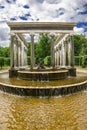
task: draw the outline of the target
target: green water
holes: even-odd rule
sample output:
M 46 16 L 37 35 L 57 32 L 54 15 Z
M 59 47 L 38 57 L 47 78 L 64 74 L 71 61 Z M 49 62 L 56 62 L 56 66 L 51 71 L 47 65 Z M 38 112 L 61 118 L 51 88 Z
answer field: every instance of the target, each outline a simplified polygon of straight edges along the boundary
M 0 130 L 87 130 L 87 91 L 83 92 L 80 92 L 80 93 L 68 96 L 63 97 L 39 98 L 34 98 L 22 97 L 14 96 L 6 94 L 0 92 Z

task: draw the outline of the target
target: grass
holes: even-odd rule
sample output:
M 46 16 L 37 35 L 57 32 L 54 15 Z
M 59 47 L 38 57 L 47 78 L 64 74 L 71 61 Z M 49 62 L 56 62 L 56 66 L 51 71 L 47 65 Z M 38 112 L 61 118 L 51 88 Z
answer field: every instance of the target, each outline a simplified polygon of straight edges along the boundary
M 10 66 L 5 66 L 7 65 L 0 67 L 0 70 L 2 70 L 10 68 Z
M 87 67 L 77 66 L 75 66 L 75 68 L 83 70 L 87 70 Z

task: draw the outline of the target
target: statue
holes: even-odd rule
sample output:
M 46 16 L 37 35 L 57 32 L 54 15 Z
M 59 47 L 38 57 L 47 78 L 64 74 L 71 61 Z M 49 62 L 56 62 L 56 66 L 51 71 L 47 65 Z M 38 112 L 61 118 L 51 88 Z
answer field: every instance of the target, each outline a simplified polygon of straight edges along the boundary
M 38 70 L 45 69 L 44 64 L 42 59 L 39 59 L 38 67 L 37 68 Z

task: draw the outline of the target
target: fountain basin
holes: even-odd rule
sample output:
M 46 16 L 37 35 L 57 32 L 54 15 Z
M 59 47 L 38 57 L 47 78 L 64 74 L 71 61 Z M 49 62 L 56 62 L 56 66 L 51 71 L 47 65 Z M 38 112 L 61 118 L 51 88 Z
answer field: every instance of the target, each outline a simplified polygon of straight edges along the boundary
M 83 79 L 82 82 L 80 78 L 78 83 L 77 83 L 65 85 L 47 86 L 49 85 L 45 84 L 47 85 L 38 86 L 38 84 L 36 87 L 31 85 L 31 82 L 33 81 L 31 81 L 29 86 L 26 86 L 26 84 L 23 86 L 22 87 L 20 83 L 20 85 L 15 85 L 15 84 L 17 81 L 17 79 L 13 78 L 13 79 L 8 76 L 9 80 L 12 80 L 12 81 L 7 83 L 3 81 L 7 79 L 8 80 L 5 74 L 4 73 L 0 74 L 2 75 L 2 80 L 0 80 L 0 90 L 4 92 L 16 95 L 24 96 L 28 96 L 43 97 L 58 96 L 66 95 L 78 92 L 79 91 L 87 89 L 87 77 L 85 73 L 85 77 L 86 76 L 84 80 Z M 61 81 L 58 80 L 59 84 L 60 84 L 60 81 L 64 82 L 63 81 L 63 80 L 59 80 Z M 20 82 L 23 81 L 18 79 L 19 83 Z M 13 80 L 14 80 L 14 82 L 15 83 L 11 84 Z M 30 82 L 25 80 L 25 84 L 27 81 L 28 83 Z M 42 84 L 45 82 L 41 82 Z M 72 78 L 68 79 L 71 80 L 71 79 Z M 36 81 L 32 82 L 35 83 L 35 82 Z M 67 79 L 66 79 L 65 80 L 69 80 Z M 49 83 L 48 81 L 47 83 Z M 82 76 L 81 77 L 82 79 Z
M 18 78 L 26 80 L 35 81 L 50 81 L 55 80 L 64 79 L 68 77 L 68 70 L 53 70 L 47 71 L 49 70 L 42 71 L 38 70 L 40 71 L 36 70 L 38 71 L 28 71 L 22 70 L 24 71 L 18 71 Z
M 0 83 L 0 90 L 4 92 L 16 95 L 24 96 L 28 96 L 43 97 L 58 96 L 66 95 L 78 92 L 79 91 L 87 89 L 87 81 L 83 81 L 85 82 L 69 85 L 60 86 L 56 87 L 58 86 L 54 87 L 39 87 L 41 88 L 37 87 L 38 88 L 32 87 L 32 86 L 28 88 L 29 87 L 23 87 L 19 86 L 11 85 Z

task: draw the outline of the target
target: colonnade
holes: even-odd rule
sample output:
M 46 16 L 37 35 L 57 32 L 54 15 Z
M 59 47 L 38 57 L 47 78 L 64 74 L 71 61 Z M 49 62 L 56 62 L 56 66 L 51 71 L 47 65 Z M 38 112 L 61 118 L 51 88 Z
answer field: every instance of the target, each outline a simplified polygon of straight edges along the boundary
M 73 35 L 65 34 L 61 40 L 55 42 L 55 35 L 49 34 L 48 34 L 51 38 L 51 65 L 53 68 L 60 67 L 65 67 L 69 66 L 70 67 L 74 67 L 74 44 Z M 31 40 L 31 69 L 34 69 L 34 36 L 35 36 L 34 34 L 30 34 Z
M 15 35 L 11 35 L 11 40 L 10 49 L 11 63 L 11 68 L 15 68 L 18 67 L 16 68 L 20 67 L 27 66 L 27 47 L 19 37 Z
M 57 40 L 55 40 L 55 35 L 50 35 L 49 33 L 49 35 L 51 38 L 51 66 L 54 68 L 62 67 L 66 67 L 68 66 L 73 67 L 74 65 L 74 46 L 73 35 L 65 34 L 63 36 L 60 40 L 60 38 Z M 27 65 L 27 47 L 20 38 L 16 35 L 11 35 L 11 46 L 10 44 L 11 52 L 11 68 L 20 67 L 28 66 Z M 30 34 L 31 44 L 31 69 L 34 69 L 35 65 L 34 54 L 34 36 L 35 36 L 34 34 Z
M 54 44 L 54 61 L 53 59 L 54 63 L 54 66 L 57 67 L 74 67 L 74 42 L 73 35 L 65 35 L 59 42 L 58 40 L 58 44 L 57 42 L 55 46 Z

